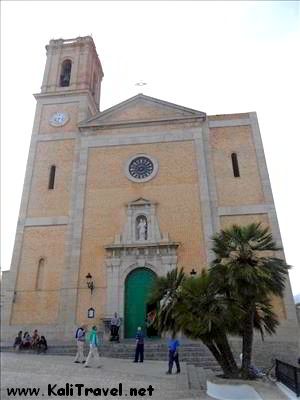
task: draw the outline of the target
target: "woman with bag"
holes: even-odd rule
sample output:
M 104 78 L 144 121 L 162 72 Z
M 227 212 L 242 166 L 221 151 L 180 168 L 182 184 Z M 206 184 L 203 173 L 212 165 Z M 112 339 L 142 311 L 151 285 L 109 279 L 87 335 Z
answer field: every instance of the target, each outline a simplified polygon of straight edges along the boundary
M 100 362 L 100 358 L 98 352 L 99 341 L 97 333 L 97 327 L 95 326 L 94 325 L 92 329 L 87 336 L 87 339 L 89 343 L 90 348 L 88 356 L 85 363 L 85 367 L 87 368 L 91 366 L 92 362 L 93 359 L 96 364 L 97 364 L 97 368 L 101 368 Z

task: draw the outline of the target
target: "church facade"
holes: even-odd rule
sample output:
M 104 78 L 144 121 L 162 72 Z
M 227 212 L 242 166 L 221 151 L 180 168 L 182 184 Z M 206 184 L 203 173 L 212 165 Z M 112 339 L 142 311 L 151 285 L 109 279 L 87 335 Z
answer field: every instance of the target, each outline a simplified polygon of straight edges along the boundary
M 3 337 L 11 338 L 18 330 L 37 328 L 54 341 L 70 340 L 78 323 L 95 324 L 103 328 L 116 311 L 122 318 L 122 337 L 133 337 L 137 326 L 145 326 L 145 320 L 153 310 L 153 305 L 147 303 L 147 295 L 154 278 L 165 274 L 177 266 L 183 266 L 187 273 L 199 273 L 211 261 L 210 242 L 212 234 L 234 223 L 243 224 L 259 221 L 269 226 L 277 243 L 282 244 L 257 118 L 256 112 L 209 116 L 202 112 L 140 94 L 99 113 L 100 95 L 103 72 L 92 37 L 82 37 L 71 40 L 51 40 L 47 48 L 47 58 L 41 92 L 35 95 L 37 103 L 11 268 L 5 277 L 5 298 L 2 315 Z M 297 323 L 290 286 L 288 281 L 284 299 L 273 299 L 274 306 L 281 322 L 277 337 L 296 341 Z

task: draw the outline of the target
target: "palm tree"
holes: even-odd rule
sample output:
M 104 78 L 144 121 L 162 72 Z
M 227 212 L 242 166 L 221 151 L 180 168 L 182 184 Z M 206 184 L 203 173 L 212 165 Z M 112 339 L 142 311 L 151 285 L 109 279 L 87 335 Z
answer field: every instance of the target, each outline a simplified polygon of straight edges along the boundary
M 182 284 L 181 297 L 176 308 L 176 319 L 183 333 L 188 337 L 194 339 L 200 339 L 209 349 L 223 370 L 225 377 L 233 378 L 238 377 L 239 371 L 230 347 L 227 336 L 229 332 L 237 329 L 234 316 L 241 313 L 239 305 L 219 293 L 212 281 L 211 274 L 203 270 L 200 276 L 186 279 Z
M 156 277 L 148 301 L 151 304 L 155 304 L 160 303 L 159 311 L 156 320 L 155 326 L 159 332 L 163 333 L 168 331 L 174 334 L 180 330 L 178 326 L 177 320 L 175 317 L 175 312 L 180 296 L 181 287 L 183 283 L 186 278 L 182 267 L 179 271 L 177 268 L 169 272 L 168 272 L 166 276 Z
M 218 288 L 219 292 L 238 303 L 243 311 L 240 317 L 240 332 L 243 343 L 242 377 L 249 378 L 249 369 L 252 355 L 253 339 L 253 330 L 258 328 L 261 332 L 265 331 L 270 334 L 275 333 L 275 328 L 278 323 L 272 309 L 269 299 L 270 295 L 282 296 L 289 267 L 285 261 L 274 256 L 274 252 L 280 250 L 276 245 L 268 228 L 262 228 L 260 223 L 254 223 L 243 227 L 235 225 L 213 236 L 213 250 L 216 256 L 211 265 L 210 270 L 214 283 Z
M 181 331 L 188 337 L 194 339 L 201 339 L 211 352 L 223 370 L 225 376 L 230 377 L 237 377 L 239 372 L 233 356 L 226 336 L 227 330 L 232 329 L 231 325 L 234 320 L 233 315 L 236 315 L 238 306 L 224 296 L 220 296 L 212 284 L 209 274 L 203 271 L 201 276 L 193 278 L 186 278 L 181 267 L 181 270 L 175 269 L 169 273 L 164 277 L 158 277 L 154 285 L 149 302 L 154 303 L 160 301 L 160 308 L 157 317 L 156 326 L 161 333 L 168 332 L 174 333 Z

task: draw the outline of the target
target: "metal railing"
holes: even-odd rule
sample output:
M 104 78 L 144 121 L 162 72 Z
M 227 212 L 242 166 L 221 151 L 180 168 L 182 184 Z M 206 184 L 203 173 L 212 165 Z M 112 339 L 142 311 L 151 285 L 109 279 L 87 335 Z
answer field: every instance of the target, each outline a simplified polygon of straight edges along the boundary
M 300 368 L 277 359 L 276 360 L 275 372 L 277 380 L 281 382 L 295 393 L 298 398 L 300 395 Z

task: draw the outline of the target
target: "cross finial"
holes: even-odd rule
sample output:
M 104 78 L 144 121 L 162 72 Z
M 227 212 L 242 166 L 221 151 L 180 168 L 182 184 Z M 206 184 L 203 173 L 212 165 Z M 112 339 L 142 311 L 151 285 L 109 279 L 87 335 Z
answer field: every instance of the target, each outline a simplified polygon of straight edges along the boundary
M 141 81 L 138 82 L 134 85 L 137 86 L 143 86 L 147 85 L 147 83 L 141 80 Z

